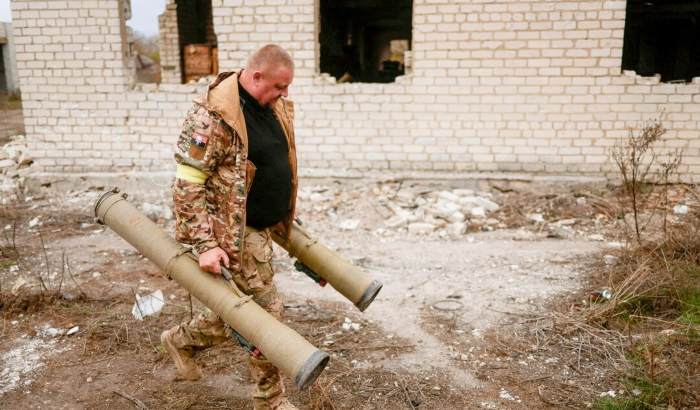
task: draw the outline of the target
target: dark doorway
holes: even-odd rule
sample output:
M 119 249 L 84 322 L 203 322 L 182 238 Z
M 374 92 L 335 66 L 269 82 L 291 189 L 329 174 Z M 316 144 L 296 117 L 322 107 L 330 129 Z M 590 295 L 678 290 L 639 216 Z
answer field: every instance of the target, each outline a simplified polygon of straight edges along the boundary
M 7 96 L 9 92 L 8 87 L 6 74 L 6 70 L 4 64 L 4 50 L 6 45 L 0 43 L 0 98 Z
M 213 25 L 212 8 L 211 0 L 176 0 L 179 39 L 183 82 L 187 83 L 192 80 L 196 80 L 207 75 L 216 74 L 218 70 L 218 55 L 217 40 Z
M 403 0 L 387 2 L 372 0 L 320 0 L 320 71 L 332 75 L 340 82 L 393 82 L 396 77 L 404 73 L 404 52 L 410 50 L 412 30 L 412 0 Z
M 690 82 L 693 77 L 700 77 L 700 0 L 627 0 L 627 6 L 623 50 L 622 69 L 635 71 L 638 75 L 645 76 L 661 75 L 661 82 Z

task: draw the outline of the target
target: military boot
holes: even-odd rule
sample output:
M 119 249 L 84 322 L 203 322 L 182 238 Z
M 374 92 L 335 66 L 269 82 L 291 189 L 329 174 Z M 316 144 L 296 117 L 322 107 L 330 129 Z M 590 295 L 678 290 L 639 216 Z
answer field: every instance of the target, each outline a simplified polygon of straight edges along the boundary
M 166 351 L 174 361 L 180 376 L 188 380 L 195 381 L 202 377 L 202 373 L 195 361 L 193 356 L 195 352 L 178 349 L 173 342 L 173 336 L 177 331 L 177 326 L 167 331 L 164 331 L 161 335 L 161 342 Z
M 293 410 L 297 408 L 292 406 L 287 400 L 281 373 L 271 362 L 264 358 L 257 358 L 250 356 L 249 361 L 251 376 L 255 384 L 253 395 L 254 406 L 255 410 L 275 410 L 280 409 Z
M 286 397 L 279 400 L 275 400 L 276 403 L 265 402 L 263 403 L 259 403 L 256 401 L 255 405 L 254 410 L 298 410 L 298 408 L 289 402 Z
M 276 410 L 298 410 L 298 408 L 292 404 L 285 398 L 275 409 Z

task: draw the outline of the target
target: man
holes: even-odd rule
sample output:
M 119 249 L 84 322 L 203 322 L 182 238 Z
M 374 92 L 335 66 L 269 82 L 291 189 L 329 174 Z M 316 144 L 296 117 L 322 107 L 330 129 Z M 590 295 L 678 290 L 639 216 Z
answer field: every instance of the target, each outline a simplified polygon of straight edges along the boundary
M 286 99 L 294 72 L 294 64 L 289 54 L 277 45 L 267 45 L 252 54 L 242 71 L 220 73 L 206 93 L 196 98 L 194 106 L 189 111 L 176 147 L 177 174 L 173 190 L 173 197 L 176 216 L 176 240 L 192 246 L 198 254 L 201 268 L 213 274 L 221 274 L 221 264 L 229 268 L 238 287 L 278 320 L 284 322 L 284 308 L 273 281 L 271 230 L 283 238 L 288 238 L 294 214 L 297 185 L 296 160 L 293 127 L 294 110 L 292 102 Z M 160 337 L 163 345 L 176 364 L 180 377 L 197 381 L 203 374 L 194 360 L 195 353 L 229 339 L 232 332 L 231 327 L 206 308 L 198 317 L 164 332 Z M 251 356 L 249 360 L 252 377 L 256 385 L 253 392 L 254 408 L 258 410 L 292 410 L 297 408 L 288 402 L 279 370 L 263 357 L 257 358 Z

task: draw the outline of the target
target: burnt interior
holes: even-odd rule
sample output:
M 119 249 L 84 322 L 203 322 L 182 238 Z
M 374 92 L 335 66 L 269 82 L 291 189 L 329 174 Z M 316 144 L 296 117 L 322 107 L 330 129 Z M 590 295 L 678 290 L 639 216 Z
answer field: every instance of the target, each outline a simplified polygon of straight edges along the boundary
M 645 76 L 661 75 L 661 82 L 690 82 L 693 77 L 700 77 L 700 0 L 628 0 L 627 5 L 622 62 L 622 69 L 635 71 L 638 75 Z
M 188 74 L 186 64 L 186 59 L 188 55 L 189 46 L 200 46 L 204 45 L 209 47 L 208 55 L 194 57 L 196 58 L 209 58 L 211 62 L 217 59 L 216 54 L 210 51 L 217 49 L 217 38 L 214 31 L 212 9 L 212 4 L 211 0 L 176 0 L 178 32 L 180 48 L 180 56 L 181 72 L 183 76 L 183 82 L 187 82 L 188 78 Z M 216 74 L 218 64 L 213 63 L 209 74 Z M 206 74 L 204 73 L 194 73 L 197 74 Z
M 4 65 L 4 59 L 3 50 L 5 46 L 4 44 L 0 43 L 0 98 L 8 93 L 8 86 L 6 78 L 6 71 Z
M 320 72 L 332 75 L 341 82 L 378 82 L 382 83 L 393 82 L 397 76 L 404 74 L 404 51 L 410 47 L 412 30 L 412 0 L 401 0 L 386 2 L 371 0 L 320 0 Z

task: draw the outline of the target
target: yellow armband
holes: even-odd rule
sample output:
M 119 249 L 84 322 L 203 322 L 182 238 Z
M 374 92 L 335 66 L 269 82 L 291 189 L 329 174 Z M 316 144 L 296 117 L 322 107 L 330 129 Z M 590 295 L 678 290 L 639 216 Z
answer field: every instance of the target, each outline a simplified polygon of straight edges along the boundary
M 204 184 L 208 176 L 207 174 L 202 171 L 187 165 L 182 164 L 178 164 L 176 173 L 176 177 L 182 179 L 195 183 L 200 184 Z

